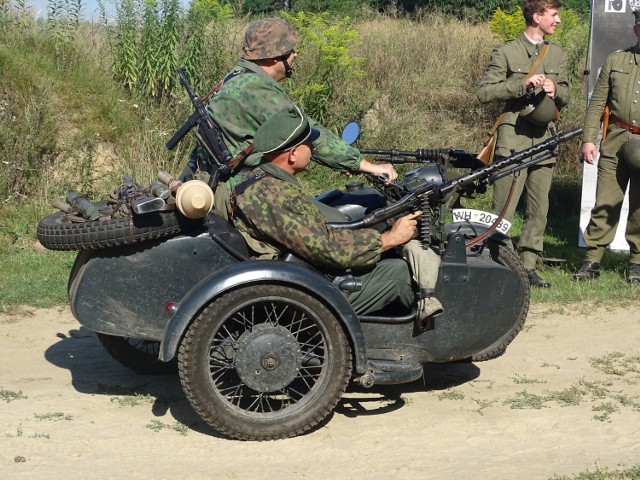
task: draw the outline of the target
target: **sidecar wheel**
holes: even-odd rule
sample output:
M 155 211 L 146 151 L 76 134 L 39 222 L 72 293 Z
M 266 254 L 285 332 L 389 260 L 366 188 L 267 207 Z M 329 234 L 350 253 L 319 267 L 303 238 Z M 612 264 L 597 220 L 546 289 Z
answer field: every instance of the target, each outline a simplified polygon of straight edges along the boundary
M 523 327 L 527 316 L 530 300 L 530 289 L 528 279 L 525 268 L 516 253 L 505 246 L 491 241 L 489 244 L 490 253 L 493 260 L 502 265 L 517 273 L 519 278 L 524 298 L 523 304 L 517 320 L 508 332 L 487 348 L 473 356 L 472 360 L 477 362 L 484 361 L 496 358 L 500 356 L 505 352 L 507 347 L 516 337 Z
M 43 246 L 52 250 L 91 250 L 131 244 L 172 236 L 191 229 L 202 224 L 202 220 L 191 220 L 174 211 L 150 212 L 132 217 L 123 217 L 111 219 L 81 222 L 72 221 L 70 216 L 62 212 L 57 212 L 46 217 L 39 222 L 37 230 L 37 238 Z
M 210 304 L 191 324 L 179 348 L 178 365 L 182 386 L 192 406 L 207 424 L 229 437 L 244 440 L 269 440 L 292 437 L 310 430 L 332 412 L 345 390 L 351 375 L 351 349 L 340 323 L 324 305 L 307 293 L 281 285 L 259 285 L 239 289 L 226 294 Z
M 114 336 L 101 333 L 96 333 L 100 342 L 110 356 L 124 366 L 139 373 L 147 375 L 156 375 L 173 374 L 177 372 L 177 362 L 163 362 L 159 360 L 158 355 L 160 346 L 160 342 Z

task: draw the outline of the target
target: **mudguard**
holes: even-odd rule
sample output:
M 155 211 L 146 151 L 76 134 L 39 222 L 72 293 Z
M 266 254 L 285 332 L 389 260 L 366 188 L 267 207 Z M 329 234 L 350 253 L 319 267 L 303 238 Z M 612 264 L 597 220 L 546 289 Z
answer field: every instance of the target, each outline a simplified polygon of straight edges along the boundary
M 195 285 L 183 298 L 165 328 L 158 357 L 163 361 L 170 361 L 176 354 L 180 341 L 193 318 L 209 303 L 217 297 L 237 287 L 268 282 L 288 285 L 312 295 L 325 304 L 336 316 L 343 325 L 352 342 L 356 371 L 364 374 L 366 363 L 366 350 L 364 336 L 357 315 L 341 292 L 321 274 L 305 266 L 296 263 L 277 261 L 250 261 L 234 264 L 211 274 Z
M 454 223 L 446 224 L 445 229 L 448 237 L 455 233 L 462 233 L 465 238 L 473 238 L 485 232 L 490 228 L 485 225 L 472 222 L 456 222 Z M 510 240 L 510 236 L 495 229 L 489 237 L 491 239 L 502 245 L 507 245 Z

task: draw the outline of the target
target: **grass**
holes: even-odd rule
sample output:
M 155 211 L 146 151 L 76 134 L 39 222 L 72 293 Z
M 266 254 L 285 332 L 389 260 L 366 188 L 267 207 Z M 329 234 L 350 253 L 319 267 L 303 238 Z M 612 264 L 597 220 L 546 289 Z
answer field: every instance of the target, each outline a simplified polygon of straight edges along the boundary
M 22 391 L 14 392 L 16 391 L 7 390 L 1 387 L 0 388 L 0 400 L 5 401 L 3 402 L 9 403 L 16 400 L 23 399 L 29 398 L 25 395 L 24 395 Z
M 618 470 L 609 470 L 611 469 L 597 467 L 594 471 L 587 471 L 569 476 L 555 476 L 550 478 L 549 480 L 636 480 L 640 479 L 640 465 L 635 465 L 628 468 L 622 468 Z

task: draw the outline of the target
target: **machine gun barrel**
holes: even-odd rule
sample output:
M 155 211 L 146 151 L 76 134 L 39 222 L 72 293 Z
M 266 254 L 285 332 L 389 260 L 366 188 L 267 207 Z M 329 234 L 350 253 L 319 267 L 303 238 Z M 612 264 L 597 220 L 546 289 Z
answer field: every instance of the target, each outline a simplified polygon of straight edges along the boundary
M 378 155 L 375 160 L 382 160 L 391 163 L 431 162 L 442 160 L 449 156 L 450 150 L 448 149 L 418 149 L 414 151 L 406 151 L 394 149 L 373 149 L 363 148 L 359 150 L 363 154 L 367 154 Z M 408 160 L 403 157 L 412 157 L 416 160 Z
M 543 152 L 555 149 L 559 144 L 576 136 L 582 133 L 582 129 L 578 128 L 565 132 L 560 132 L 552 136 L 546 140 L 533 146 L 515 153 L 498 162 L 493 163 L 484 167 L 445 183 L 439 190 L 441 194 L 446 194 L 450 192 L 464 187 L 478 180 L 486 179 L 499 172 L 506 167 L 521 163 L 528 158 Z M 541 161 L 543 156 L 537 161 Z
M 399 215 L 419 208 L 424 195 L 436 195 L 439 200 L 452 191 L 461 189 L 477 181 L 485 181 L 500 174 L 508 168 L 509 174 L 539 162 L 550 157 L 548 153 L 554 150 L 559 144 L 580 134 L 583 130 L 579 128 L 565 132 L 561 132 L 538 144 L 513 154 L 498 162 L 491 164 L 450 181 L 439 184 L 433 181 L 424 183 L 405 195 L 396 202 L 388 206 L 372 212 L 358 220 L 342 223 L 328 223 L 335 228 L 342 229 L 351 229 L 366 228 Z M 526 163 L 525 160 L 540 153 L 544 153 Z

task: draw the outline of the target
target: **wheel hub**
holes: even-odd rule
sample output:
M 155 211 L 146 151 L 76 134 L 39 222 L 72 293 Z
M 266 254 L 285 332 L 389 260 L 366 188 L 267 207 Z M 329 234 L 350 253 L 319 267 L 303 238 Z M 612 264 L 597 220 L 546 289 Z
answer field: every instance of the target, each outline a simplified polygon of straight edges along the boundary
M 238 346 L 235 363 L 237 372 L 242 381 L 251 388 L 259 392 L 272 392 L 284 388 L 297 376 L 301 366 L 301 356 L 299 344 L 291 332 L 282 326 L 275 326 L 268 324 L 259 324 L 250 331 L 245 332 L 238 340 Z

